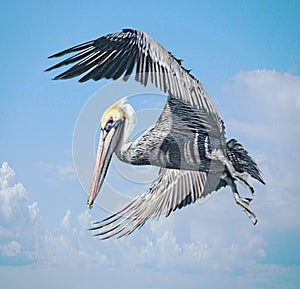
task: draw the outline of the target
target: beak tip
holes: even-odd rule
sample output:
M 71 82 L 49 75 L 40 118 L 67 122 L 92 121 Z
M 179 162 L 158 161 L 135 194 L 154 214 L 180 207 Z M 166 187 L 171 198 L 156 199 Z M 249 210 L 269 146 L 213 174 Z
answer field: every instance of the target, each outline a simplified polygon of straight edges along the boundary
M 88 201 L 87 203 L 87 207 L 90 209 L 92 209 L 93 203 Z

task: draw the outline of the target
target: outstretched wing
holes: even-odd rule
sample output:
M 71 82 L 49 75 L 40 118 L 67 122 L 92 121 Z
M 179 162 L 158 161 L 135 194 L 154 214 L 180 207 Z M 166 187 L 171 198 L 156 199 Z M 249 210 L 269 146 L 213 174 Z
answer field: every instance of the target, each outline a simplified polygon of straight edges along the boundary
M 69 69 L 55 77 L 54 79 L 69 79 L 81 75 L 85 75 L 78 81 L 83 82 L 90 79 L 99 80 L 103 78 L 112 79 L 119 79 L 122 75 L 124 80 L 127 80 L 136 66 L 135 79 L 139 82 L 146 86 L 149 80 L 162 91 L 166 93 L 171 97 L 176 98 L 185 102 L 198 109 L 203 110 L 210 114 L 214 115 L 218 128 L 222 131 L 222 124 L 217 112 L 212 102 L 197 79 L 192 76 L 189 71 L 181 66 L 181 61 L 177 59 L 146 33 L 130 29 L 124 29 L 122 32 L 110 34 L 89 42 L 84 43 L 50 56 L 50 58 L 62 56 L 69 53 L 78 52 L 78 53 L 47 69 L 47 71 L 71 64 L 75 64 Z
M 210 175 L 206 173 L 197 171 L 190 171 L 161 168 L 157 179 L 152 184 L 148 190 L 135 198 L 125 207 L 121 210 L 98 223 L 90 230 L 100 230 L 95 236 L 102 236 L 102 239 L 107 239 L 114 236 L 122 237 L 130 234 L 136 229 L 142 227 L 147 220 L 151 218 L 159 218 L 163 213 L 167 218 L 171 212 L 193 203 L 199 198 L 203 198 L 227 184 L 216 175 Z

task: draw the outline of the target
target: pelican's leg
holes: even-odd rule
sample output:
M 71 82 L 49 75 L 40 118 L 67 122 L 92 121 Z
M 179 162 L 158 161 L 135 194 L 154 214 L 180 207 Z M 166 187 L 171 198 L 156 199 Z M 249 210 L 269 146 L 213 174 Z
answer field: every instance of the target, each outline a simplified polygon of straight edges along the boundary
M 248 198 L 242 198 L 239 194 L 237 190 L 236 184 L 234 182 L 230 177 L 226 177 L 225 180 L 230 187 L 231 187 L 235 201 L 238 205 L 242 207 L 243 210 L 247 215 L 250 219 L 253 224 L 255 225 L 257 222 L 257 220 L 255 214 L 251 211 L 249 206 L 252 199 Z
M 252 195 L 254 194 L 254 190 L 252 186 L 247 182 L 247 179 L 246 174 L 240 173 L 236 171 L 232 164 L 227 158 L 222 155 L 223 156 L 218 156 L 219 161 L 221 161 L 227 169 L 230 174 L 232 178 L 236 180 L 249 190 Z

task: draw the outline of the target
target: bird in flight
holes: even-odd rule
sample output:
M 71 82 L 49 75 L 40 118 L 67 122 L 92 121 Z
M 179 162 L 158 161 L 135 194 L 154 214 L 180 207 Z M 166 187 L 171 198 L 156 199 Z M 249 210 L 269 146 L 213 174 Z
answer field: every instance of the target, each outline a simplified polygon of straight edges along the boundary
M 126 207 L 95 224 L 92 230 L 98 230 L 96 234 L 104 240 L 113 236 L 120 237 L 131 234 L 134 230 L 141 227 L 149 218 L 160 217 L 163 213 L 167 217 L 171 212 L 193 203 L 199 198 L 203 198 L 225 186 L 231 187 L 234 199 L 254 224 L 258 221 L 249 206 L 251 198 L 242 198 L 238 193 L 236 182 L 241 183 L 253 195 L 254 191 L 246 179 L 249 175 L 264 184 L 259 168 L 244 147 L 235 139 L 226 141 L 224 124 L 211 100 L 198 80 L 186 69 L 181 64 L 181 60 L 177 59 L 146 33 L 131 29 L 124 29 L 120 32 L 110 34 L 65 50 L 48 57 L 54 58 L 73 53 L 70 57 L 47 69 L 48 71 L 72 64 L 70 68 L 58 75 L 54 79 L 68 79 L 80 76 L 79 82 L 84 82 L 91 79 L 96 81 L 104 78 L 115 80 L 121 78 L 126 82 L 133 73 L 136 81 L 146 86 L 149 81 L 167 95 L 167 101 L 163 110 L 157 121 L 142 135 L 134 141 L 129 141 L 136 122 L 135 112 L 125 98 L 118 101 L 105 111 L 101 119 L 101 132 L 88 201 L 90 209 L 101 188 L 113 153 L 122 161 L 136 165 L 152 165 L 160 167 L 158 177 L 153 182 L 148 190 L 134 198 Z

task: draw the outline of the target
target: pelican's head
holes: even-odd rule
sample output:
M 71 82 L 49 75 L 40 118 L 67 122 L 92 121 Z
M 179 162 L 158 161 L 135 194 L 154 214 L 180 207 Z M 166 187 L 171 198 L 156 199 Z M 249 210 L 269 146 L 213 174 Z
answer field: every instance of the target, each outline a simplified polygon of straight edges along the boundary
M 114 104 L 105 111 L 101 119 L 101 130 L 99 144 L 94 168 L 91 186 L 90 189 L 88 203 L 88 207 L 91 208 L 93 203 L 97 196 L 103 183 L 106 174 L 113 152 L 121 150 L 123 144 L 128 141 L 136 122 L 135 114 L 133 109 L 130 104 L 126 103 L 127 98 L 124 98 Z

